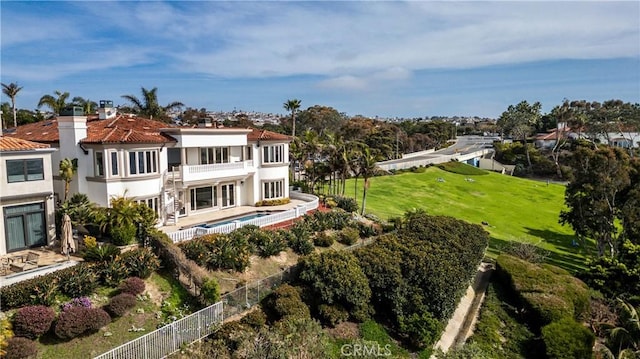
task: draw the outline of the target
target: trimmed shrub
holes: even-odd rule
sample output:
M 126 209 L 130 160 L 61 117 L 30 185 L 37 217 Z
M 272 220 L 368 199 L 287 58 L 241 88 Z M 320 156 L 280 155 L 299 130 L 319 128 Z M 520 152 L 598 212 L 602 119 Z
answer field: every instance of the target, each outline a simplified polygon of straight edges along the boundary
M 124 223 L 119 226 L 110 227 L 109 232 L 111 239 L 112 243 L 118 246 L 128 245 L 134 243 L 136 239 L 136 235 L 137 229 L 135 225 L 128 223 Z
M 595 340 L 595 335 L 587 328 L 581 324 L 570 318 L 565 318 L 561 320 L 550 324 L 542 328 L 542 338 L 544 342 L 547 356 L 550 359 L 561 359 L 588 358 L 592 358 L 592 350 Z
M 87 262 L 101 262 L 112 261 L 122 252 L 119 248 L 112 244 L 104 244 L 106 245 L 87 246 L 85 251 L 83 257 Z
M 294 224 L 289 231 L 293 234 L 289 239 L 289 247 L 296 253 L 302 255 L 306 255 L 311 253 L 314 249 L 314 245 L 311 238 L 311 231 L 308 225 L 304 221 L 294 222 Z
M 334 328 L 338 324 L 339 324 L 348 320 L 349 316 L 349 312 L 345 308 L 340 305 L 331 305 L 323 304 L 318 307 L 318 312 L 323 321 Z
M 135 296 L 129 293 L 120 293 L 110 299 L 108 304 L 105 307 L 106 311 L 110 314 L 115 317 L 120 317 L 127 313 L 127 311 L 136 306 L 137 300 Z
M 48 331 L 51 327 L 52 322 L 55 318 L 55 313 L 52 308 L 40 305 L 23 307 L 17 311 L 13 319 L 13 329 L 15 336 L 35 339 Z
M 207 278 L 204 282 L 200 288 L 200 301 L 206 305 L 210 305 L 214 304 L 220 300 L 220 288 L 218 283 L 215 278 Z
M 255 207 L 268 206 L 275 206 L 282 205 L 290 203 L 290 198 L 283 198 L 281 199 L 263 200 L 255 203 Z
M 350 213 L 357 212 L 358 210 L 358 206 L 357 202 L 355 198 L 347 197 L 337 196 L 333 198 L 335 200 L 338 207 L 339 208 L 343 209 L 345 212 Z
M 322 231 L 324 232 L 320 232 L 315 235 L 313 241 L 314 245 L 321 247 L 329 247 L 334 244 L 335 237 L 333 233 L 330 233 L 326 231 Z
M 273 255 L 276 255 L 286 249 L 287 245 L 284 239 L 275 231 L 262 230 L 255 226 L 250 226 L 256 228 L 247 233 L 247 238 L 254 250 L 254 252 L 263 258 L 267 258 Z M 241 233 L 244 228 L 240 229 Z
M 26 338 L 20 337 L 13 337 L 8 340 L 7 350 L 4 358 L 9 359 L 29 359 L 36 358 L 38 353 L 37 346 L 35 342 Z
M 122 293 L 128 293 L 135 296 L 141 294 L 145 291 L 146 286 L 145 282 L 141 279 L 137 277 L 131 277 L 126 279 L 120 284 L 119 288 Z
M 147 278 L 160 267 L 160 262 L 157 256 L 148 248 L 136 248 L 136 249 L 123 253 L 120 258 L 129 270 L 129 275 L 145 279 Z
M 429 313 L 425 311 L 421 314 L 415 313 L 406 317 L 402 316 L 398 317 L 399 323 L 399 330 L 409 341 L 413 345 L 420 348 L 430 347 L 439 337 L 442 331 L 442 324 Z
M 68 340 L 84 334 L 88 334 L 96 331 L 108 324 L 111 320 L 109 314 L 102 309 L 98 308 L 73 307 L 67 311 L 60 313 L 58 320 L 55 325 L 54 331 L 55 335 L 61 339 Z
M 81 263 L 70 268 L 64 272 L 60 271 L 59 276 L 59 286 L 62 293 L 67 295 L 70 297 L 82 297 L 91 294 L 97 287 L 99 283 L 98 280 L 99 277 L 94 268 L 88 264 Z
M 57 273 L 53 273 L 37 277 L 23 281 L 4 287 L 0 291 L 0 303 L 2 303 L 2 309 L 6 310 L 27 305 L 36 305 L 40 304 L 48 306 L 53 304 L 59 291 Z
M 347 227 L 343 229 L 338 233 L 338 241 L 343 244 L 349 246 L 355 244 L 360 238 L 358 229 L 356 229 L 351 227 Z

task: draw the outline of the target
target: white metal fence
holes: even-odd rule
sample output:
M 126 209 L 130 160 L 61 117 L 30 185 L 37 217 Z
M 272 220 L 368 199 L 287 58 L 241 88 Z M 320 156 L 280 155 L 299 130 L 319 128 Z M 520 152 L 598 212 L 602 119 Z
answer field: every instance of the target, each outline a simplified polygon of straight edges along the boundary
M 181 230 L 176 232 L 167 233 L 174 243 L 190 240 L 197 236 L 215 233 L 229 233 L 239 228 L 249 225 L 255 225 L 260 227 L 264 227 L 300 217 L 309 211 L 318 208 L 319 204 L 319 200 L 317 196 L 299 192 L 291 191 L 290 198 L 306 201 L 306 203 L 298 205 L 296 208 L 260 217 L 245 221 L 238 221 L 209 228 L 195 227 Z
M 224 317 L 223 310 L 223 301 L 217 303 L 167 325 L 134 340 L 124 344 L 94 358 L 97 359 L 158 359 L 163 358 L 179 350 L 181 346 L 190 344 L 213 333 L 222 322 Z

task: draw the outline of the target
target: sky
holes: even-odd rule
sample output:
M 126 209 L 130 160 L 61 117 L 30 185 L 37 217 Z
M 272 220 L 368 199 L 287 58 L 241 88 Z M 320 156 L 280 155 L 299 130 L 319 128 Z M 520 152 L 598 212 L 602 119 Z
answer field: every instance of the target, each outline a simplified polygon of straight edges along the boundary
M 112 100 L 115 105 L 127 105 L 123 95 L 142 97 L 141 88 L 156 88 L 161 106 L 177 100 L 189 107 L 214 111 L 254 111 L 286 114 L 282 104 L 289 99 L 300 99 L 302 110 L 315 105 L 330 106 L 351 116 L 387 117 L 474 116 L 497 118 L 511 103 L 540 101 L 546 113 L 565 99 L 596 101 L 616 99 L 634 103 L 640 102 L 640 1 L 467 2 L 401 1 L 187 1 L 182 2 L 134 1 L 4 1 L 0 1 L 0 80 L 5 84 L 14 82 L 23 87 L 16 99 L 17 108 L 35 109 L 40 98 L 57 90 L 95 101 Z

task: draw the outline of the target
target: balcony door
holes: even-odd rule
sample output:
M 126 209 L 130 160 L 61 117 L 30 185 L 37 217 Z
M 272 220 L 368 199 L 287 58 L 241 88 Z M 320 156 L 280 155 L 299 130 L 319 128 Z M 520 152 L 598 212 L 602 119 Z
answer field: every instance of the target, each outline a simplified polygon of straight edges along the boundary
M 233 184 L 225 184 L 221 185 L 221 198 L 222 196 L 221 207 L 224 208 L 231 207 L 235 206 L 235 185 Z

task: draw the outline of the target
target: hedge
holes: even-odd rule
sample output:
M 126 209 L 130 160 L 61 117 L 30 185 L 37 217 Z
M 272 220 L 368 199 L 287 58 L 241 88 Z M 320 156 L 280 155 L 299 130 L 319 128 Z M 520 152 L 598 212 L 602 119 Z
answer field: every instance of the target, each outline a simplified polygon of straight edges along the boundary
M 575 319 L 580 319 L 589 312 L 589 294 L 588 287 L 582 282 L 564 271 L 547 266 L 539 266 L 509 255 L 501 254 L 496 261 L 497 276 L 511 291 L 512 295 L 526 308 L 531 322 L 537 326 L 541 327 L 555 321 L 568 317 Z

